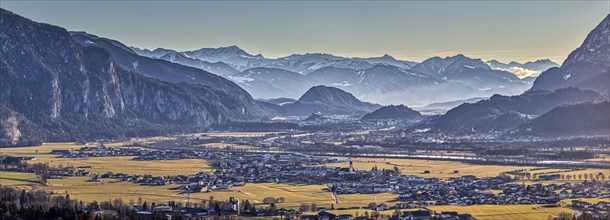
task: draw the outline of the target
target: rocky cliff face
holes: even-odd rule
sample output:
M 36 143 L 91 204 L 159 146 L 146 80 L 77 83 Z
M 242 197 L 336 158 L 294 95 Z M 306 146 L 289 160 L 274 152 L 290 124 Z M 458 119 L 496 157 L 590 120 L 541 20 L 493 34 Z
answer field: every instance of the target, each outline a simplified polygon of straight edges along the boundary
M 0 120 L 11 129 L 1 129 L 2 145 L 17 145 L 27 143 L 26 137 L 36 136 L 33 132 L 40 131 L 39 140 L 73 140 L 96 137 L 114 137 L 136 135 L 155 134 L 203 128 L 211 124 L 234 120 L 244 120 L 264 117 L 273 113 L 260 105 L 236 85 L 219 77 L 213 76 L 207 78 L 219 81 L 202 84 L 181 82 L 177 83 L 150 78 L 140 73 L 128 70 L 117 64 L 108 50 L 94 46 L 83 46 L 74 41 L 71 36 L 65 29 L 47 24 L 37 23 L 2 9 L 0 21 L 0 34 L 2 41 L 0 56 L 0 102 L 2 108 Z M 198 74 L 205 76 L 205 71 L 193 69 Z M 237 94 L 230 94 L 235 90 Z

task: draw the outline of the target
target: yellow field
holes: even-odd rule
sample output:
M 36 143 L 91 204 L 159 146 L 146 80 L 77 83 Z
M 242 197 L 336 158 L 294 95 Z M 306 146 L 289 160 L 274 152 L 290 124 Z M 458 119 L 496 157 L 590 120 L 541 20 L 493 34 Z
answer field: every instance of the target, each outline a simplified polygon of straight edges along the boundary
M 39 154 L 47 154 L 54 150 L 76 150 L 85 145 L 79 145 L 75 143 L 45 143 L 39 146 L 24 147 L 6 148 L 0 148 L 0 152 L 11 155 L 20 156 L 34 156 L 37 149 Z
M 496 176 L 500 173 L 517 169 L 528 169 L 533 167 L 508 166 L 490 165 L 476 165 L 453 161 L 426 160 L 414 159 L 395 159 L 373 158 L 352 158 L 353 164 L 356 169 L 370 170 L 373 166 L 377 166 L 380 169 L 392 169 L 397 166 L 403 175 L 415 175 L 428 178 L 435 177 L 441 179 L 446 179 L 450 177 L 457 177 L 465 175 L 474 175 L 478 177 L 491 177 Z M 347 162 L 341 163 L 332 163 L 326 165 L 332 166 L 345 167 L 349 166 Z M 458 170 L 459 174 L 453 174 L 453 170 Z M 429 174 L 423 174 L 426 170 L 430 172 Z
M 36 156 L 36 160 L 28 161 L 31 163 L 48 163 L 52 166 L 79 166 L 92 166 L 85 169 L 89 171 L 100 174 L 110 172 L 116 173 L 139 174 L 148 174 L 160 176 L 167 175 L 182 175 L 193 174 L 204 171 L 207 172 L 213 170 L 209 165 L 208 161 L 200 159 L 171 160 L 157 161 L 140 161 L 130 160 L 134 157 L 91 157 L 87 159 L 57 158 L 57 155 L 50 154 L 51 151 L 57 149 L 66 149 L 75 150 L 80 149 L 81 145 L 77 145 L 73 143 L 56 143 L 52 144 L 45 144 L 40 146 L 16 148 L 2 148 L 2 153 L 15 156 Z M 38 150 L 38 155 L 35 154 L 36 150 Z
M 0 185 L 11 186 L 17 186 L 34 185 L 38 185 L 39 183 L 38 179 L 36 175 L 32 173 L 13 172 L 5 171 L 0 171 Z
M 91 168 L 87 168 L 84 170 L 88 170 L 95 174 L 97 173 L 101 174 L 109 172 L 117 173 L 136 174 L 141 175 L 148 174 L 157 176 L 174 175 L 184 175 L 193 174 L 204 171 L 207 172 L 213 171 L 213 169 L 209 166 L 207 161 L 200 159 L 171 160 L 157 161 L 136 161 L 131 159 L 134 157 L 91 157 L 85 160 L 65 158 L 53 158 L 46 160 L 35 160 L 39 162 L 48 162 L 53 166 L 57 166 L 61 164 L 64 166 L 70 165 L 77 166 L 91 166 Z
M 370 209 L 351 209 L 349 210 L 330 210 L 326 211 L 336 215 L 346 214 L 350 214 L 354 216 L 358 215 L 359 216 L 363 216 L 365 212 L 369 212 L 369 215 L 374 211 Z M 380 211 L 379 214 L 387 216 L 391 216 L 395 214 L 395 210 L 391 209 L 391 210 Z M 400 212 L 408 211 L 412 211 L 421 210 L 419 209 L 400 209 Z M 313 215 L 317 214 L 317 212 L 305 212 L 304 215 Z
M 577 200 L 585 202 L 588 202 L 592 204 L 596 204 L 599 202 L 610 202 L 610 198 L 580 198 L 578 199 L 565 199 L 561 201 L 561 203 L 567 205 L 572 204 L 572 200 Z
M 140 197 L 144 200 L 160 203 L 164 203 L 168 201 L 184 201 L 188 198 L 186 194 L 182 194 L 177 190 L 173 190 L 178 185 L 162 186 L 143 186 L 136 184 L 124 182 L 118 183 L 113 183 L 107 182 L 99 183 L 85 182 L 89 178 L 81 177 L 72 177 L 61 179 L 52 179 L 48 188 L 58 193 L 63 193 L 68 192 L 72 198 L 89 202 L 94 200 L 98 201 L 119 198 L 119 197 L 126 201 Z M 247 199 L 251 202 L 260 203 L 264 197 L 285 197 L 287 202 L 276 204 L 280 207 L 294 208 L 298 209 L 302 203 L 310 204 L 314 203 L 321 207 L 329 207 L 333 202 L 331 194 L 322 190 L 326 187 L 322 185 L 295 185 L 283 184 L 261 183 L 253 184 L 249 183 L 241 187 L 235 187 L 228 190 L 216 191 L 209 193 L 196 193 L 190 194 L 194 202 L 199 202 L 203 199 L 208 199 L 212 196 L 219 200 L 228 200 L 229 197 L 233 197 L 243 200 Z M 391 204 L 388 200 L 393 200 L 398 195 L 386 193 L 380 194 L 362 194 L 338 195 L 339 204 L 334 206 L 337 208 L 343 207 L 366 206 L 371 202 Z
M 449 211 L 454 211 L 460 213 L 468 213 L 479 220 L 502 220 L 525 219 L 531 220 L 540 219 L 548 219 L 548 215 L 556 215 L 562 212 L 568 212 L 573 213 L 572 209 L 561 207 L 545 208 L 540 205 L 475 205 L 473 206 L 429 206 L 428 208 L 436 212 Z
M 203 171 L 212 171 L 206 160 L 133 161 L 131 157 L 94 157 L 83 160 L 60 158 L 48 153 L 55 149 L 77 149 L 83 146 L 72 143 L 55 143 L 32 147 L 0 149 L 0 153 L 17 156 L 36 156 L 36 160 L 30 162 L 47 162 L 53 166 L 92 166 L 86 169 L 96 173 L 105 173 L 110 171 L 116 173 L 164 175 L 191 174 Z M 148 202 L 164 203 L 171 201 L 186 201 L 187 196 L 176 189 L 179 185 L 163 186 L 143 186 L 131 183 L 110 183 L 108 178 L 102 183 L 86 182 L 90 177 L 70 177 L 62 179 L 50 179 L 47 188 L 61 194 L 67 192 L 74 198 L 88 202 L 120 198 L 127 203 L 131 199 L 136 201 L 140 197 Z M 331 194 L 323 190 L 327 187 L 323 185 L 301 185 L 262 183 L 255 184 L 249 183 L 244 186 L 208 193 L 192 193 L 193 202 L 199 202 L 212 196 L 219 200 L 227 200 L 230 196 L 243 200 L 247 199 L 254 203 L 260 203 L 264 197 L 285 197 L 287 202 L 276 204 L 281 207 L 298 209 L 302 203 L 309 204 L 314 203 L 321 207 L 329 207 L 334 202 Z M 518 169 L 529 169 L 533 167 L 485 165 L 475 165 L 452 161 L 420 160 L 410 159 L 353 158 L 354 168 L 370 170 L 374 165 L 381 169 L 393 169 L 396 165 L 404 175 L 416 175 L 424 177 L 435 177 L 443 179 L 465 175 L 474 175 L 480 177 L 495 176 L 502 172 Z M 571 211 L 566 208 L 543 208 L 539 205 L 478 205 L 476 206 L 430 206 L 433 211 L 456 211 L 462 213 L 470 213 L 478 219 L 545 219 L 562 211 Z M 339 204 L 334 208 L 364 207 L 372 202 L 393 205 L 390 201 L 396 198 L 397 194 L 381 193 L 379 194 L 362 194 L 338 195 Z M 0 184 L 22 187 L 38 186 L 36 176 L 32 174 L 0 171 Z M 582 171 L 564 172 L 566 175 L 603 172 L 610 178 L 610 170 L 591 169 Z M 363 209 L 332 211 L 337 214 L 346 214 L 365 213 Z M 348 167 L 348 162 L 327 164 L 331 166 Z M 211 144 L 210 147 L 222 147 L 223 144 Z M 392 214 L 393 209 L 381 213 L 387 215 Z M 532 171 L 538 173 L 553 171 L 549 169 L 549 170 Z M 123 143 L 115 143 L 111 146 L 121 147 Z M 224 135 L 259 135 L 261 134 L 236 134 Z M 582 199 L 593 202 L 601 199 Z M 422 174 L 427 169 L 431 174 Z M 458 170 L 459 174 L 453 174 L 453 170 Z M 526 181 L 530 183 L 540 183 L 536 181 Z M 556 182 L 566 182 L 561 179 Z M 500 192 L 492 190 L 495 194 Z

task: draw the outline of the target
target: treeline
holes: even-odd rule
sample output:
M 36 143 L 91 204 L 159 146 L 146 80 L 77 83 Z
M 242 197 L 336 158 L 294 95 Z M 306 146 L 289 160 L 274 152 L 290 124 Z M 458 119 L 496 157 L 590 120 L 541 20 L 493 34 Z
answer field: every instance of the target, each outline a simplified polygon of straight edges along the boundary
M 103 204 L 112 211 L 105 215 L 90 205 L 86 205 L 81 201 L 70 199 L 69 193 L 64 196 L 55 195 L 51 192 L 40 190 L 29 191 L 23 190 L 18 190 L 12 187 L 0 186 L 0 210 L 1 218 L 9 220 L 14 219 L 106 219 L 138 219 L 135 211 L 127 206 L 113 206 L 113 204 Z

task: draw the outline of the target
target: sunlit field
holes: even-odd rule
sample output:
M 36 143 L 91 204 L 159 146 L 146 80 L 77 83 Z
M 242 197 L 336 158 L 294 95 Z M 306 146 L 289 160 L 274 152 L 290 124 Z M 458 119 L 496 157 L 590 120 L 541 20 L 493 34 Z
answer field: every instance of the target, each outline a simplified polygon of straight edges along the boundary
M 72 143 L 57 143 L 53 144 L 45 144 L 40 146 L 16 148 L 3 148 L 2 152 L 8 155 L 17 156 L 35 156 L 35 160 L 27 161 L 30 163 L 49 163 L 50 166 L 92 166 L 85 169 L 95 174 L 97 173 L 102 174 L 107 172 L 133 174 L 142 175 L 147 174 L 159 176 L 172 175 L 183 175 L 194 174 L 200 172 L 208 172 L 213 171 L 207 160 L 197 159 L 171 160 L 155 161 L 140 161 L 132 160 L 133 157 L 128 156 L 112 157 L 90 157 L 86 159 L 62 158 L 57 158 L 58 155 L 50 154 L 51 150 L 76 150 L 83 146 Z
M 414 175 L 429 178 L 434 178 L 447 179 L 451 177 L 459 177 L 465 175 L 474 175 L 480 178 L 483 177 L 491 177 L 496 176 L 500 173 L 517 169 L 528 169 L 533 167 L 511 166 L 487 165 L 477 165 L 453 161 L 426 160 L 412 159 L 396 159 L 374 158 L 351 158 L 356 169 L 360 169 L 369 170 L 376 165 L 378 169 L 393 169 L 396 165 L 403 175 Z M 334 163 L 326 164 L 329 166 L 348 167 L 347 161 L 342 163 Z M 458 173 L 454 173 L 454 169 L 458 171 Z M 425 173 L 425 171 L 429 171 L 431 173 Z
M 49 154 L 53 150 L 76 150 L 83 146 L 73 143 L 53 143 L 40 146 L 16 148 L 3 148 L 2 153 L 15 156 L 35 156 L 37 160 L 29 161 L 31 163 L 48 163 L 52 166 L 92 166 L 85 169 L 95 173 L 104 173 L 108 172 L 134 174 L 168 175 L 189 174 L 213 171 L 208 161 L 197 159 L 157 161 L 135 161 L 130 157 L 93 157 L 86 159 L 57 158 L 57 155 Z M 148 186 L 125 182 L 112 183 L 113 179 L 104 179 L 103 183 L 88 182 L 89 177 L 66 177 L 62 179 L 50 179 L 48 185 L 42 187 L 60 194 L 69 193 L 71 197 L 85 202 L 120 199 L 127 203 L 131 200 L 136 201 L 140 198 L 148 202 L 165 203 L 172 201 L 186 202 L 189 196 L 178 189 L 178 185 L 160 186 Z M 212 197 L 217 200 L 226 200 L 233 197 L 260 205 L 265 197 L 284 197 L 287 201 L 277 204 L 278 207 L 298 209 L 303 204 L 310 205 L 315 204 L 321 207 L 329 207 L 334 203 L 331 193 L 325 190 L 325 185 L 305 185 L 262 183 L 249 183 L 244 186 L 204 193 L 191 193 L 192 202 L 199 203 Z M 476 165 L 453 161 L 369 158 L 352 158 L 355 169 L 370 170 L 374 165 L 379 169 L 392 169 L 396 166 L 404 175 L 415 175 L 428 178 L 435 177 L 443 179 L 465 175 L 474 175 L 478 177 L 496 176 L 500 173 L 517 169 L 530 169 L 534 167 L 486 165 Z M 462 213 L 470 213 L 478 219 L 520 219 L 543 218 L 569 209 L 563 208 L 544 208 L 539 205 L 505 205 L 501 206 L 485 205 L 475 206 L 431 206 L 430 209 L 438 212 L 445 211 L 456 211 Z M 389 193 L 380 193 L 376 194 L 360 194 L 338 195 L 339 204 L 334 204 L 334 208 L 349 208 L 349 210 L 333 210 L 334 214 L 363 214 L 367 205 L 372 202 L 392 205 L 397 195 Z M 41 187 L 35 174 L 1 171 L 0 176 L 0 184 L 22 187 Z M 592 173 L 596 175 L 601 172 L 610 177 L 610 171 L 597 169 L 565 172 L 559 169 L 546 169 L 530 172 L 538 174 L 557 172 L 567 175 Z M 565 182 L 564 180 L 542 181 L 531 181 L 527 184 L 540 183 L 548 184 Z M 348 167 L 348 162 L 327 164 L 329 166 Z M 608 201 L 607 199 L 594 198 L 582 200 L 591 202 Z M 225 144 L 207 144 L 208 147 L 223 148 Z M 106 146 L 123 147 L 123 143 L 111 143 Z M 395 211 L 390 210 L 380 213 L 389 216 Z M 571 200 L 563 200 L 564 204 L 569 204 Z M 249 148 L 247 146 L 230 146 L 235 147 Z M 456 175 L 453 170 L 459 171 Z M 491 190 L 496 194 L 500 192 Z
M 31 173 L 14 172 L 8 171 L 0 171 L 0 185 L 11 186 L 16 186 L 35 185 L 39 184 L 38 178 L 35 174 Z
M 450 211 L 454 211 L 460 213 L 468 213 L 477 219 L 482 220 L 503 220 L 526 219 L 547 219 L 549 215 L 556 215 L 562 212 L 567 212 L 574 213 L 571 209 L 563 207 L 556 207 L 548 208 L 541 205 L 475 205 L 473 206 L 430 206 L 429 209 L 437 212 Z
M 86 182 L 87 178 L 83 177 L 70 177 L 68 178 L 51 180 L 48 189 L 52 190 L 58 193 L 63 193 L 68 192 L 72 198 L 89 202 L 120 198 L 127 202 L 131 199 L 136 200 L 140 197 L 144 200 L 159 203 L 165 203 L 169 201 L 178 201 L 185 202 L 189 196 L 176 189 L 179 185 L 159 186 L 144 186 L 132 183 L 124 182 L 114 183 L 106 182 L 98 183 Z M 191 196 L 194 202 L 201 202 L 202 199 L 208 200 L 212 196 L 218 200 L 228 200 L 230 196 L 243 200 L 248 200 L 254 203 L 262 203 L 262 199 L 266 197 L 285 198 L 287 202 L 275 204 L 279 207 L 292 208 L 298 209 L 302 203 L 309 204 L 314 203 L 319 206 L 328 207 L 334 202 L 331 193 L 324 190 L 327 187 L 323 185 L 301 185 L 285 184 L 263 183 L 249 183 L 244 186 L 230 188 L 232 189 L 215 191 L 207 193 L 192 193 Z M 387 193 L 382 193 L 378 194 L 360 194 L 338 195 L 339 204 L 335 205 L 335 208 L 364 207 L 373 202 L 379 203 L 393 204 L 391 200 L 395 199 L 398 195 Z

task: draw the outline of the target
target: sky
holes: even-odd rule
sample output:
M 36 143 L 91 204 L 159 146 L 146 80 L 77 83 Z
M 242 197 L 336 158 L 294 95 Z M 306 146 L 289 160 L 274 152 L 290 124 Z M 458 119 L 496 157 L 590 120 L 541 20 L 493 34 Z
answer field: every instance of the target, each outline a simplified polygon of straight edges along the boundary
M 389 54 L 399 59 L 419 62 L 433 56 L 449 56 L 460 54 L 486 60 L 495 59 L 504 62 L 514 61 L 523 62 L 548 58 L 560 64 L 569 53 L 580 45 L 586 36 L 610 11 L 610 0 L 588 1 L 455 1 L 447 0 L 425 1 L 167 1 L 13 1 L 1 0 L 0 6 L 35 21 L 57 25 L 72 31 L 85 31 L 96 35 L 118 40 L 127 45 L 151 49 L 160 47 L 182 51 L 204 48 L 236 45 L 252 54 L 260 54 L 273 58 L 295 54 L 319 52 L 351 57 L 374 57 Z

